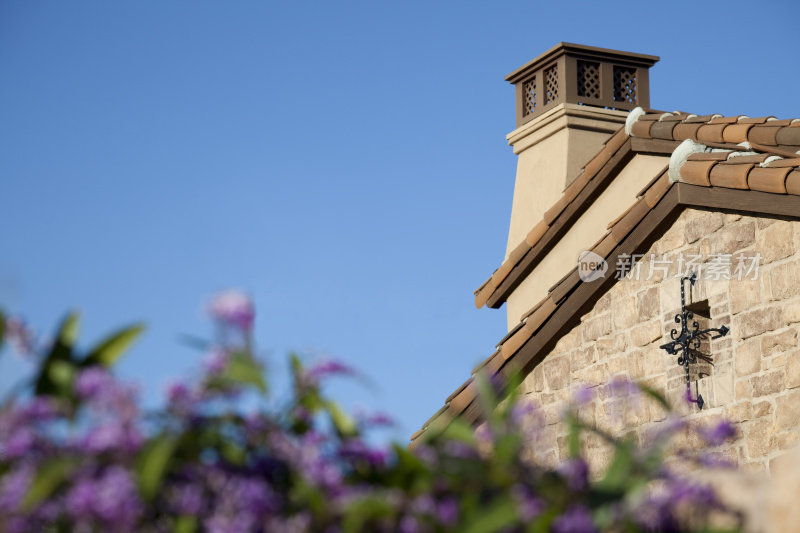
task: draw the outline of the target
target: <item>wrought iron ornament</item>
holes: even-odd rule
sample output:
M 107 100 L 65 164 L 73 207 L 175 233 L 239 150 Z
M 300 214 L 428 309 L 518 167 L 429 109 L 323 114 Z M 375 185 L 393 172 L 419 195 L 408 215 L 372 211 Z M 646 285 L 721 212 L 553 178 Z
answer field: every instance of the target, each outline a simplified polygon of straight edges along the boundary
M 696 399 L 691 398 L 689 365 L 697 362 L 698 350 L 702 339 L 709 337 L 714 339 L 726 336 L 730 329 L 724 325 L 719 328 L 699 329 L 699 323 L 694 320 L 694 313 L 686 309 L 685 294 L 685 282 L 688 281 L 692 287 L 696 281 L 696 275 L 693 271 L 689 277 L 681 277 L 681 313 L 675 316 L 675 322 L 680 324 L 680 332 L 676 329 L 671 329 L 670 336 L 673 341 L 659 346 L 672 356 L 681 351 L 681 355 L 677 360 L 678 365 L 685 367 L 685 372 L 687 392 L 687 400 L 697 404 L 701 411 L 704 403 L 696 381 Z

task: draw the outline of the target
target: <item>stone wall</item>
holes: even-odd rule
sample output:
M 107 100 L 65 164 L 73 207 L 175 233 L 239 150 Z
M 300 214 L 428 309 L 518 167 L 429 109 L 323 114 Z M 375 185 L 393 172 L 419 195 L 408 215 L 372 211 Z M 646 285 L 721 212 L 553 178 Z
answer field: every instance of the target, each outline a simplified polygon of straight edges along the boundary
M 749 471 L 767 471 L 778 456 L 800 441 L 800 352 L 797 335 L 800 328 L 800 223 L 686 209 L 668 231 L 650 248 L 628 277 L 623 278 L 610 289 L 520 385 L 525 398 L 539 404 L 546 424 L 530 450 L 543 463 L 553 465 L 566 458 L 565 428 L 559 417 L 577 387 L 586 384 L 594 392 L 592 401 L 579 409 L 581 418 L 616 434 L 631 434 L 640 441 L 651 438 L 656 427 L 666 416 L 665 411 L 650 399 L 623 403 L 606 384 L 623 377 L 644 383 L 665 395 L 681 413 L 702 425 L 726 418 L 736 423 L 742 437 L 718 452 Z M 684 368 L 677 366 L 677 358 L 658 347 L 669 340 L 669 331 L 676 326 L 674 318 L 680 309 L 680 283 L 676 273 L 688 270 L 685 261 L 701 257 L 700 278 L 690 294 L 694 304 L 707 301 L 711 315 L 704 321 L 713 327 L 728 326 L 732 333 L 701 348 L 713 358 L 713 364 L 698 365 L 692 370 L 692 396 L 696 395 L 694 379 L 706 403 L 702 411 L 683 401 L 686 390 Z M 598 438 L 589 436 L 584 443 L 594 469 L 606 465 L 611 453 Z M 736 272 L 737 266 L 750 267 L 755 254 L 761 254 L 757 273 Z M 730 254 L 730 276 L 713 274 L 714 266 L 723 266 L 726 254 Z M 692 447 L 701 445 L 688 431 L 675 445 Z M 615 265 L 610 265 L 607 275 L 615 275 Z

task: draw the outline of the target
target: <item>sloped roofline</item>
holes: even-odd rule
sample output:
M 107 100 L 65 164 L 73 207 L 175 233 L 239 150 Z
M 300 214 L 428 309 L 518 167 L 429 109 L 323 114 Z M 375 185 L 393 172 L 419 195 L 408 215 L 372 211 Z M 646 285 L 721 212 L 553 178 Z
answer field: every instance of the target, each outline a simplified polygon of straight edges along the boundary
M 681 142 L 688 139 L 713 149 L 726 149 L 731 151 L 754 150 L 785 158 L 798 157 L 797 152 L 800 148 L 800 119 L 777 120 L 773 117 L 760 117 L 709 115 L 702 116 L 681 112 L 668 113 L 638 108 L 630 113 L 629 124 L 613 135 L 585 167 L 580 175 L 565 190 L 563 194 L 494 272 L 475 292 L 475 307 L 499 308 L 567 231 L 584 210 L 595 200 L 636 153 L 670 155 Z
M 695 208 L 796 220 L 800 220 L 800 157 L 785 157 L 742 149 L 747 147 L 715 148 L 686 139 L 672 154 L 670 168 L 663 171 L 639 194 L 636 202 L 609 225 L 607 233 L 590 249 L 613 265 L 621 257 L 629 257 L 642 252 L 665 233 L 685 208 Z M 547 296 L 522 317 L 521 322 L 498 343 L 496 351 L 473 370 L 470 378 L 447 398 L 444 406 L 411 437 L 413 445 L 428 428 L 445 426 L 457 417 L 472 423 L 480 423 L 482 415 L 476 397 L 477 387 L 473 376 L 479 371 L 495 377 L 495 382 L 504 387 L 515 373 L 528 374 L 542 361 L 562 336 L 579 324 L 581 316 L 588 312 L 600 296 L 609 290 L 617 280 L 613 276 L 590 282 L 582 282 L 578 274 L 577 267 L 573 267 L 549 292 Z

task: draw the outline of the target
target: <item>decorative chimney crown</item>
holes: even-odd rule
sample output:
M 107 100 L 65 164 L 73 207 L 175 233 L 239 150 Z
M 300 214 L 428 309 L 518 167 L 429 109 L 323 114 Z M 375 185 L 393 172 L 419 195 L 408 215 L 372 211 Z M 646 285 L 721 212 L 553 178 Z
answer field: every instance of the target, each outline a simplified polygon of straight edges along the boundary
M 562 42 L 523 66 L 510 73 L 505 79 L 516 86 L 516 126 L 520 126 L 559 104 L 567 103 L 613 109 L 630 110 L 638 106 L 649 108 L 649 68 L 661 58 L 654 56 L 567 43 Z

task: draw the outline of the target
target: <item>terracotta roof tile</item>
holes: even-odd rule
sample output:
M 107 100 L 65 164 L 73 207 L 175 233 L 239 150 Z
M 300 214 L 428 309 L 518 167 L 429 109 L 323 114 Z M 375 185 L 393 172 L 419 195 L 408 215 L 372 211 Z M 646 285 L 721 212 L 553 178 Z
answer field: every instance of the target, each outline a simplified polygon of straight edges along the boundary
M 761 124 L 766 122 L 771 119 L 776 118 L 772 116 L 766 116 L 764 117 L 741 117 L 738 122 L 740 124 Z
M 732 152 L 733 151 L 712 151 L 710 152 L 700 152 L 694 153 L 688 156 L 688 161 L 723 161 L 727 159 Z
M 671 140 L 673 139 L 672 133 L 678 121 L 661 121 L 653 124 L 650 128 L 648 133 L 651 138 Z
M 677 124 L 673 130 L 673 138 L 676 140 L 683 140 L 689 138 L 696 139 L 696 134 L 697 132 L 703 124 L 701 123 L 694 123 L 682 122 Z
M 533 327 L 526 324 L 515 333 L 505 342 L 501 346 L 500 350 L 502 359 L 507 360 L 514 354 L 533 336 L 534 332 Z
M 778 131 L 783 127 L 772 125 L 772 123 L 768 123 L 763 125 L 755 125 L 748 131 L 747 138 L 749 142 L 766 145 L 777 145 L 776 138 Z
M 712 124 L 704 125 L 700 126 L 696 133 L 698 141 L 703 142 L 707 142 L 720 143 L 724 142 L 723 135 L 723 130 L 727 128 L 727 123 L 718 123 L 714 124 L 712 120 Z
M 800 166 L 800 157 L 793 158 L 782 158 L 769 162 L 766 166 L 773 167 L 795 167 Z
M 757 166 L 752 169 L 748 175 L 747 183 L 750 189 L 773 193 L 784 194 L 786 193 L 785 181 L 787 176 L 792 169 L 789 167 L 761 167 Z
M 669 178 L 666 168 L 660 176 L 645 193 L 644 196 L 645 201 L 649 208 L 653 208 L 658 203 L 669 188 L 670 184 Z
M 716 165 L 717 161 L 712 160 L 710 161 L 688 161 L 680 167 L 679 172 L 682 181 L 695 185 L 710 186 L 710 183 L 708 177 L 712 167 Z
M 732 124 L 736 123 L 740 121 L 740 119 L 747 118 L 743 115 L 738 116 L 734 116 L 728 117 L 719 116 L 712 118 L 708 123 L 714 125 L 719 124 Z
M 632 136 L 643 138 L 651 138 L 650 132 L 653 122 L 644 120 L 642 117 L 633 124 L 631 131 Z
M 728 125 L 723 131 L 723 141 L 729 143 L 739 143 L 747 141 L 747 132 L 755 125 L 751 123 L 740 123 Z
M 786 189 L 788 194 L 800 195 L 800 171 L 794 169 L 787 177 L 785 183 Z
M 498 372 L 504 361 L 501 355 L 500 350 L 496 350 L 493 354 L 476 366 L 472 371 L 473 375 L 479 372 L 486 372 L 492 374 Z
M 727 158 L 727 162 L 731 164 L 750 164 L 761 163 L 765 161 L 771 155 L 763 153 L 754 154 L 748 153 L 746 154 L 742 152 L 731 152 Z
M 800 127 L 797 127 L 800 123 L 795 123 L 788 127 L 781 128 L 776 135 L 776 144 L 781 145 L 794 145 L 792 146 L 800 145 Z
M 741 189 L 748 189 L 747 178 L 749 171 L 753 168 L 752 164 L 745 165 L 729 164 L 718 164 L 711 168 L 709 175 L 709 180 L 712 186 Z
M 615 224 L 611 229 L 615 239 L 620 241 L 637 225 L 650 209 L 647 204 L 646 200 L 642 198 L 634 204 L 624 217 Z
M 775 149 L 765 149 L 776 153 L 781 149 L 784 153 L 797 151 L 800 147 L 800 120 L 794 119 L 776 120 L 772 117 L 761 117 L 751 118 L 744 116 L 724 117 L 720 115 L 709 115 L 701 116 L 666 114 L 655 120 L 655 114 L 646 114 L 640 116 L 631 126 L 631 137 L 654 138 L 669 140 L 679 140 L 690 139 L 701 142 L 710 146 L 723 143 L 736 144 L 747 142 L 765 147 L 774 147 Z M 674 127 L 669 126 L 674 122 Z
M 604 258 L 607 258 L 619 242 L 614 238 L 612 231 L 609 231 L 590 249 L 595 253 L 599 255 Z M 667 180 L 668 186 L 669 184 Z

